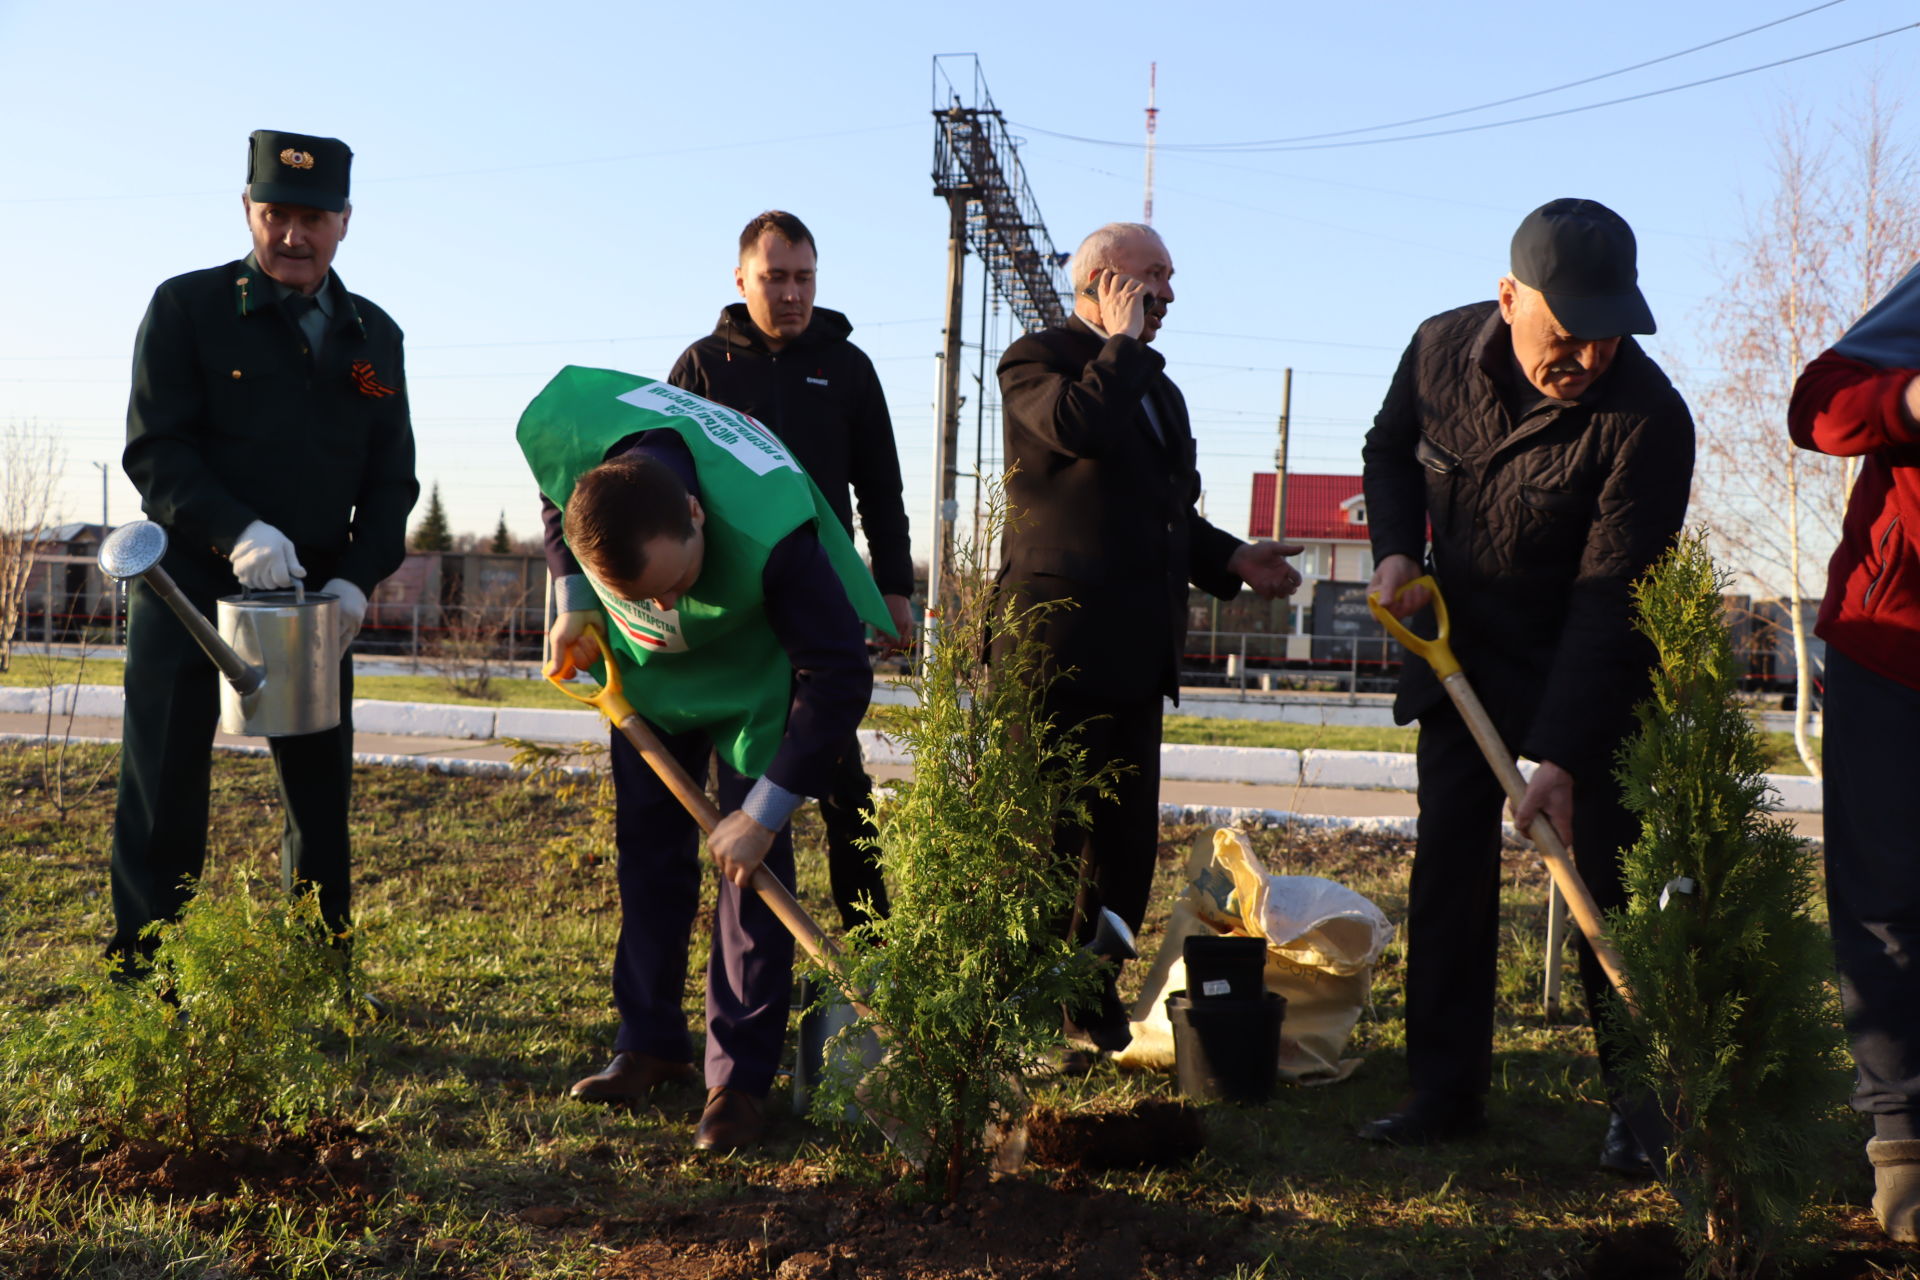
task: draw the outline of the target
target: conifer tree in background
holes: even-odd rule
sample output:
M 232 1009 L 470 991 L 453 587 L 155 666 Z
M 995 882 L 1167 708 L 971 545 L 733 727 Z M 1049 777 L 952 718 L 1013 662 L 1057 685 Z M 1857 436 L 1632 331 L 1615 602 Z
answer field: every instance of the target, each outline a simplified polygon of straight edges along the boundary
M 1014 1126 L 1025 1107 L 1020 1075 L 1061 1042 L 1062 1004 L 1084 1000 L 1097 986 L 1092 959 L 1060 935 L 1076 900 L 1076 868 L 1059 864 L 1053 852 L 1055 822 L 1069 815 L 1085 820 L 1087 797 L 1109 784 L 1111 766 L 1093 775 L 1072 736 L 1056 733 L 1041 713 L 1044 654 L 1034 627 L 1040 610 L 1018 611 L 996 592 L 980 553 L 997 545 L 1004 516 L 1004 489 L 990 485 L 984 531 L 974 545 L 956 545 L 953 589 L 942 595 L 942 623 L 914 689 L 918 702 L 882 722 L 914 758 L 914 777 L 877 814 L 878 843 L 891 898 L 890 915 L 852 931 L 848 969 L 887 1037 L 888 1057 L 862 1080 L 830 1071 L 813 1114 L 843 1114 L 855 1091 L 864 1110 L 899 1122 L 896 1145 L 918 1156 L 927 1192 L 952 1200 L 989 1155 L 989 1125 Z M 981 662 L 989 636 L 998 638 L 992 667 Z
M 1620 773 L 1628 805 L 1643 821 L 1642 837 L 1623 859 L 1630 904 L 1609 922 L 1641 1014 L 1634 1019 L 1616 1002 L 1610 1024 L 1632 1084 L 1661 1098 L 1676 1127 L 1668 1182 L 1683 1207 L 1682 1237 L 1695 1252 L 1692 1274 L 1725 1279 L 1757 1275 L 1765 1259 L 1791 1245 L 1837 1140 L 1847 1084 L 1827 936 L 1811 914 L 1818 887 L 1813 852 L 1772 809 L 1760 736 L 1736 696 L 1737 678 L 1721 595 L 1730 581 L 1706 552 L 1704 532 L 1687 534 L 1635 588 L 1639 628 L 1659 651 L 1653 696 L 1637 710 L 1640 728 L 1622 751 Z
M 428 507 L 423 517 L 414 530 L 411 539 L 412 550 L 419 552 L 448 552 L 453 550 L 453 540 L 447 516 L 442 503 L 436 482 L 432 487 Z
M 512 541 L 503 510 L 500 516 L 496 529 L 493 533 L 489 549 L 492 554 L 510 554 L 514 550 Z

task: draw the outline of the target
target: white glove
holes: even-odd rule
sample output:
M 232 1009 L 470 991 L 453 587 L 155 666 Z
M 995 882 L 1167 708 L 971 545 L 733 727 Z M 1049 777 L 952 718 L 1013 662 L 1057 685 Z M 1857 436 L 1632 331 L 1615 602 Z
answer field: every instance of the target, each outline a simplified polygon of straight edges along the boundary
M 305 571 L 298 561 L 294 545 L 280 530 L 256 519 L 243 530 L 230 557 L 233 571 L 244 587 L 255 589 L 290 589 L 294 578 L 304 578 Z
M 362 590 L 353 582 L 340 578 L 334 578 L 327 581 L 321 591 L 336 596 L 338 604 L 340 647 L 344 654 L 362 625 L 367 610 L 367 598 Z

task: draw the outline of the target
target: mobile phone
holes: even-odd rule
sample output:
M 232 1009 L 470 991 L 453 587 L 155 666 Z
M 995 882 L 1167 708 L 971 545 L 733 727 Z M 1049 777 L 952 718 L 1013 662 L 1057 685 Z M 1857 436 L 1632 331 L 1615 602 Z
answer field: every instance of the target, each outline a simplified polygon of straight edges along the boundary
M 1144 300 L 1144 304 L 1147 315 L 1156 319 L 1164 318 L 1167 311 L 1167 305 L 1165 301 L 1149 291 Z M 1097 302 L 1099 301 L 1099 282 L 1103 274 L 1120 275 L 1110 269 L 1101 269 L 1094 272 L 1087 284 L 1081 291 L 1083 295 Z

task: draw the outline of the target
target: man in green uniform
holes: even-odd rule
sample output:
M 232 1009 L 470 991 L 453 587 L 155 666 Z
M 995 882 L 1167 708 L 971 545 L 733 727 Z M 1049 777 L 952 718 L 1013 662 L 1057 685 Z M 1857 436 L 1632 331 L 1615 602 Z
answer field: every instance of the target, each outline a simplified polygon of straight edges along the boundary
M 335 139 L 261 130 L 251 134 L 244 206 L 254 251 L 242 260 L 172 278 L 158 287 L 138 332 L 123 467 L 143 497 L 143 510 L 171 535 L 164 566 L 194 606 L 211 616 L 218 597 L 249 589 L 288 588 L 297 577 L 339 598 L 342 623 L 341 724 L 335 731 L 269 739 L 284 806 L 283 865 L 316 888 L 328 927 L 343 937 L 349 926 L 350 877 L 347 826 L 351 749 L 351 660 L 343 653 L 364 616 L 368 595 L 403 561 L 406 519 L 418 494 L 399 327 L 378 306 L 347 291 L 330 265 L 349 223 L 349 147 Z M 123 743 L 111 866 L 115 932 L 108 953 L 131 962 L 151 951 L 144 927 L 177 914 L 205 861 L 211 740 L 217 717 L 217 670 L 154 591 L 139 580 L 130 589 Z
M 586 629 L 605 627 L 631 701 L 687 773 L 704 779 L 709 751 L 718 756 L 721 820 L 707 841 L 723 877 L 715 905 L 707 980 L 705 1074 L 709 1097 L 694 1137 L 698 1148 L 725 1153 L 758 1143 L 786 1031 L 793 939 L 750 886 L 762 864 L 785 887 L 794 885 L 790 815 L 804 797 L 824 794 L 841 750 L 866 710 L 872 684 L 861 620 L 890 631 L 887 607 L 829 503 L 780 440 L 743 415 L 667 384 L 612 371 L 568 367 L 556 376 L 521 418 L 517 437 L 543 493 L 549 564 L 568 603 L 549 632 L 558 676 L 600 661 Z M 639 1103 L 658 1086 L 692 1079 L 693 1045 L 682 1009 L 691 927 L 701 899 L 695 822 L 621 733 L 610 738 L 622 921 L 611 980 L 621 1022 L 608 1068 L 573 1085 L 573 1098 L 600 1103 Z

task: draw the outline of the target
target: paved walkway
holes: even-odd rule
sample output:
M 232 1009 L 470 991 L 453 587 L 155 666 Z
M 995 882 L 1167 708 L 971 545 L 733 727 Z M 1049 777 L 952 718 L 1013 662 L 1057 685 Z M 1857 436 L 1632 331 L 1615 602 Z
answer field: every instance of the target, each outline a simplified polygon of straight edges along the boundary
M 1338 818 L 1412 819 L 1417 813 L 1416 797 L 1408 791 L 1163 780 L 1160 797 L 1163 805 L 1265 810 Z M 473 739 L 357 733 L 356 752 L 397 757 L 505 762 L 512 753 L 503 745 Z M 121 724 L 117 718 L 79 716 L 72 720 L 72 734 L 84 738 L 118 739 Z M 42 715 L 0 713 L 0 735 L 38 735 L 46 731 L 47 719 Z M 1822 815 L 1806 813 L 1786 814 L 1799 834 L 1816 839 L 1824 837 Z M 907 776 L 908 769 L 877 764 L 869 769 L 878 780 Z M 265 740 L 217 734 L 216 743 L 260 747 Z M 54 732 L 65 732 L 66 717 L 54 717 Z

